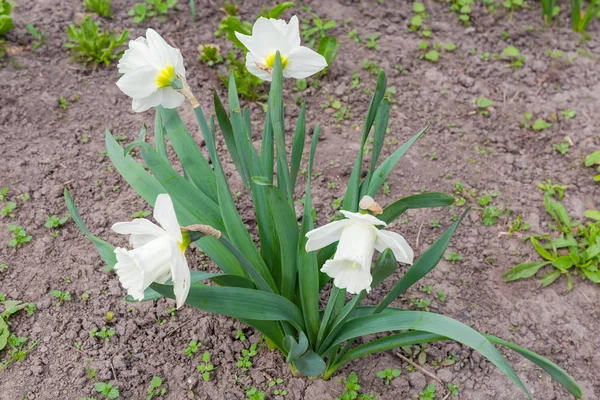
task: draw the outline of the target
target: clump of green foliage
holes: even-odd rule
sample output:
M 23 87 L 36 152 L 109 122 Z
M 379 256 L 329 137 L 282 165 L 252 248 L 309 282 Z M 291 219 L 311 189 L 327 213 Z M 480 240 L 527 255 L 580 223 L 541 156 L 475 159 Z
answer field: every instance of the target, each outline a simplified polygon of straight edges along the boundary
M 84 7 L 89 11 L 93 12 L 102 17 L 111 18 L 113 14 L 110 8 L 111 0 L 84 0 Z
M 20 247 L 24 244 L 29 242 L 32 240 L 32 236 L 27 233 L 23 227 L 15 224 L 9 224 L 8 227 L 8 231 L 12 233 L 12 237 L 9 243 L 9 247 Z
M 387 368 L 382 370 L 377 371 L 377 376 L 383 380 L 384 384 L 389 385 L 393 379 L 401 375 L 401 371 L 398 369 Z
M 208 351 L 204 351 L 202 359 L 202 363 L 197 366 L 197 370 L 202 373 L 202 377 L 205 382 L 207 382 L 210 380 L 211 372 L 215 369 L 213 364 L 210 361 L 210 354 Z
M 583 11 L 584 1 L 582 0 L 570 0 L 571 5 L 572 27 L 573 31 L 581 33 L 585 33 L 589 24 L 594 16 L 600 15 L 600 2 L 595 0 L 590 1 L 585 11 Z
M 30 351 L 37 345 L 38 341 L 32 341 L 26 346 L 28 339 L 27 337 L 22 337 L 12 334 L 9 329 L 9 321 L 10 316 L 21 310 L 29 307 L 31 303 L 25 303 L 18 300 L 7 300 L 5 294 L 0 293 L 0 303 L 4 310 L 0 315 L 0 352 L 8 346 L 7 353 L 8 358 L 0 363 L 0 371 L 4 370 L 10 363 L 17 361 L 19 362 L 23 360 Z
M 113 385 L 109 383 L 101 382 L 96 382 L 94 386 L 96 392 L 101 395 L 108 399 L 115 399 L 119 397 L 120 395 L 118 387 Z
M 147 390 L 148 396 L 147 394 L 146 400 L 151 400 L 155 397 L 153 396 L 159 397 L 163 396 L 166 394 L 167 390 L 166 388 L 162 386 L 163 382 L 161 378 L 157 376 L 154 376 L 151 381 L 149 386 Z
M 155 18 L 158 20 L 162 21 L 166 20 L 166 16 L 169 10 L 175 6 L 178 0 L 144 0 L 144 2 L 136 3 L 133 9 L 129 10 L 128 14 L 133 17 L 133 23 L 140 23 L 148 19 Z
M 12 10 L 13 2 L 6 0 L 0 0 L 0 35 L 4 35 L 14 27 L 14 25 L 11 14 Z
M 376 398 L 374 394 L 369 395 L 360 393 L 361 385 L 360 387 L 358 376 L 355 372 L 351 372 L 346 380 L 344 380 L 345 390 L 346 390 L 340 397 L 336 397 L 336 400 L 355 400 L 353 399 L 362 400 L 375 400 Z
M 564 275 L 567 281 L 567 290 L 572 290 L 573 286 L 572 275 L 580 275 L 584 280 L 588 279 L 595 283 L 600 283 L 600 272 L 598 268 L 600 264 L 600 212 L 593 210 L 589 210 L 583 215 L 592 222 L 583 223 L 572 220 L 567 211 L 560 201 L 563 195 L 562 191 L 555 191 L 554 188 L 559 185 L 539 185 L 545 190 L 544 199 L 544 205 L 547 212 L 553 221 L 549 226 L 553 229 L 554 233 L 533 235 L 526 238 L 543 260 L 523 263 L 516 266 L 503 275 L 506 282 L 534 276 L 542 267 L 551 266 L 551 270 L 540 277 L 542 287 L 548 286 Z
M 67 32 L 70 42 L 64 44 L 65 48 L 69 49 L 72 59 L 85 65 L 93 64 L 95 66 L 100 64 L 109 65 L 123 54 L 124 50 L 116 51 L 117 48 L 123 45 L 129 36 L 129 32 L 125 30 L 117 37 L 115 33 L 104 30 L 100 34 L 99 27 L 90 17 L 86 17 L 83 22 L 77 25 L 69 25 Z

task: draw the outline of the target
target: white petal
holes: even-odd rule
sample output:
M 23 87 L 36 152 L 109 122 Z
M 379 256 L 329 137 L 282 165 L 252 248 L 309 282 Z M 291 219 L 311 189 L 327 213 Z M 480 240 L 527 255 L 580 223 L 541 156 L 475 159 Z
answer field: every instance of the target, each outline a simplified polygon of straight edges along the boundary
M 128 294 L 138 301 L 144 299 L 143 274 L 142 269 L 134 259 L 128 256 L 128 250 L 123 248 L 115 248 L 114 252 L 118 261 L 115 265 L 115 271 L 118 275 L 122 286 L 126 289 Z
M 235 32 L 235 35 L 238 39 L 248 50 L 252 47 L 253 47 L 252 36 L 245 35 L 238 32 Z
M 183 240 L 180 226 L 178 222 L 172 201 L 168 194 L 158 194 L 154 207 L 154 211 L 153 216 L 167 232 L 171 237 L 174 240 L 180 244 Z
M 300 37 L 299 22 L 297 16 L 293 15 L 287 26 L 287 30 L 285 34 L 287 43 L 292 50 L 293 49 L 300 46 L 301 41 Z
M 375 247 L 377 251 L 382 252 L 389 247 L 392 250 L 397 261 L 408 264 L 412 264 L 413 262 L 414 254 L 412 249 L 402 235 L 392 231 L 376 230 L 377 238 L 375 242 Z
M 327 62 L 323 56 L 308 48 L 303 46 L 295 48 L 287 55 L 288 59 L 288 63 L 283 72 L 284 76 L 299 79 L 308 77 L 322 70 L 327 66 Z
M 306 251 L 308 252 L 317 250 L 325 247 L 332 243 L 339 241 L 344 227 L 351 221 L 347 220 L 342 220 L 329 223 L 321 227 L 312 230 L 306 233 L 307 240 L 306 245 Z
M 370 271 L 374 252 L 375 251 L 374 244 L 376 240 L 376 228 L 369 224 L 349 221 L 343 230 L 333 260 L 343 260 L 351 262 L 355 264 L 366 271 Z
M 158 90 L 162 91 L 162 100 L 160 104 L 165 108 L 170 109 L 176 108 L 180 106 L 184 102 L 185 98 L 182 94 L 170 87 L 166 87 Z
M 148 41 L 148 45 L 151 52 L 156 55 L 160 68 L 170 65 L 175 66 L 177 61 L 177 57 L 175 52 L 173 52 L 174 48 L 167 43 L 162 37 L 162 36 L 152 29 L 148 28 L 146 32 L 146 36 Z
M 132 107 L 133 111 L 138 112 L 142 112 L 154 107 L 156 107 L 162 103 L 163 95 L 163 91 L 158 90 L 150 95 L 150 96 L 142 98 L 133 98 L 132 103 Z
M 270 18 L 269 21 L 282 35 L 286 35 L 286 34 L 288 30 L 288 24 L 282 19 L 278 19 Z
M 180 249 L 177 243 L 173 243 L 172 245 L 170 267 L 174 287 L 173 288 L 176 300 L 177 308 L 181 308 L 185 303 L 190 289 L 191 279 L 191 274 L 184 254 Z
M 127 251 L 126 249 L 120 248 L 115 249 L 117 260 L 115 266 L 115 270 L 119 277 L 121 283 L 131 296 L 139 300 L 143 299 L 144 290 L 154 281 L 161 280 L 170 270 L 170 262 L 173 244 L 178 245 L 169 236 L 162 236 L 136 249 Z
M 122 92 L 131 97 L 136 98 L 143 98 L 148 96 L 157 91 L 158 87 L 157 81 L 157 77 L 159 73 L 153 66 L 143 66 L 125 74 L 118 80 L 117 85 Z
M 118 64 L 118 69 L 119 73 L 124 74 L 132 71 L 143 66 L 148 65 L 145 53 L 146 54 L 148 49 L 146 39 L 143 37 L 139 37 L 134 41 L 130 41 L 129 45 L 129 49 L 125 51 Z
M 357 294 L 364 290 L 369 292 L 371 288 L 372 278 L 370 271 L 366 271 L 350 262 L 342 260 L 328 260 L 320 270 L 335 279 L 333 283 L 337 288 L 346 289 L 348 293 Z
M 134 248 L 140 247 L 152 240 L 158 237 L 165 235 L 166 231 L 161 228 L 150 221 L 142 218 L 141 219 L 137 219 L 130 222 L 123 222 L 117 223 L 112 226 L 112 230 L 121 234 L 130 234 L 131 236 L 129 241 Z
M 246 56 L 246 67 L 250 73 L 261 79 L 265 81 L 271 81 L 272 77 L 270 73 L 261 68 L 256 65 L 256 59 L 252 53 L 248 52 Z
M 374 225 L 381 225 L 386 226 L 387 224 L 383 221 L 369 214 L 356 213 L 344 210 L 339 211 L 349 219 L 357 222 L 368 223 Z

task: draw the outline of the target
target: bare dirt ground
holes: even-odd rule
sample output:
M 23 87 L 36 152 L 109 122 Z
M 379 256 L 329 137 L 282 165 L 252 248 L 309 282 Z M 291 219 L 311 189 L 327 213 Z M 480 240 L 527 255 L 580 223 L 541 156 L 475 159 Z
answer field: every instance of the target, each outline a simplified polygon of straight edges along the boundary
M 72 222 L 66 224 L 55 239 L 43 224 L 49 216 L 66 214 L 62 190 L 69 187 L 88 226 L 98 236 L 117 245 L 124 239 L 109 231 L 113 222 L 130 220 L 132 212 L 150 209 L 119 176 L 103 153 L 105 127 L 127 142 L 135 140 L 142 122 L 152 125 L 153 112 L 134 114 L 130 109 L 130 100 L 114 85 L 119 76 L 114 65 L 93 70 L 69 62 L 65 48 L 67 25 L 81 19 L 84 9 L 80 1 L 22 0 L 14 12 L 16 28 L 6 36 L 15 53 L 0 69 L 0 187 L 10 187 L 9 197 L 19 203 L 14 218 L 0 218 L 0 263 L 9 267 L 0 273 L 0 291 L 10 298 L 36 303 L 38 309 L 30 317 L 23 311 L 11 317 L 13 333 L 40 341 L 27 357 L 0 372 L 0 399 L 78 399 L 94 396 L 94 382 L 111 382 L 120 388 L 121 398 L 144 399 L 152 376 L 160 376 L 168 389 L 165 399 L 244 399 L 244 390 L 253 385 L 275 398 L 267 379 L 283 377 L 288 399 L 333 399 L 344 391 L 341 379 L 353 371 L 359 375 L 363 393 L 376 394 L 378 399 L 409 399 L 423 390 L 428 382 L 438 385 L 438 399 L 446 389 L 390 352 L 371 356 L 347 366 L 329 382 L 293 377 L 281 356 L 261 346 L 246 376 L 235 367 L 241 349 L 259 341 L 259 335 L 235 321 L 186 307 L 170 316 L 171 302 L 125 303 L 116 275 L 103 272 L 102 260 Z M 430 43 L 456 43 L 454 52 L 442 51 L 438 64 L 419 59 L 419 36 L 408 29 L 413 3 L 402 1 L 322 1 L 305 2 L 316 14 L 339 21 L 331 32 L 342 42 L 340 54 L 319 87 L 306 90 L 309 125 L 323 124 L 322 140 L 318 151 L 314 195 L 321 224 L 333 214 L 332 201 L 343 194 L 361 135 L 353 126 L 362 122 L 376 78 L 362 66 L 364 60 L 376 61 L 387 72 L 389 85 L 396 88 L 385 155 L 430 122 L 431 130 L 410 150 L 391 177 L 389 196 L 379 195 L 382 203 L 423 190 L 453 192 L 457 180 L 471 190 L 500 192 L 492 203 L 511 210 L 531 225 L 529 232 L 545 232 L 548 220 L 537 184 L 548 178 L 568 186 L 564 203 L 573 217 L 581 219 L 585 210 L 600 207 L 598 184 L 592 183 L 593 170 L 583 167 L 583 158 L 600 146 L 600 63 L 599 21 L 592 21 L 588 42 L 569 30 L 568 4 L 550 29 L 541 24 L 539 2 L 529 1 L 531 8 L 509 15 L 501 6 L 491 15 L 478 0 L 472 10 L 473 27 L 467 30 L 444 2 L 424 1 L 433 38 Z M 431 299 L 430 309 L 531 349 L 563 366 L 580 384 L 588 400 L 600 398 L 600 313 L 598 287 L 576 277 L 574 290 L 567 292 L 564 280 L 542 290 L 535 278 L 506 285 L 501 277 L 511 266 L 537 257 L 529 245 L 503 234 L 511 217 L 502 216 L 496 226 L 484 227 L 477 206 L 459 228 L 449 248 L 464 257 L 454 265 L 444 260 L 423 283 L 447 295 L 444 303 L 414 287 L 397 305 L 414 308 L 410 297 Z M 183 51 L 190 82 L 205 109 L 210 110 L 212 87 L 222 88 L 215 70 L 197 61 L 197 44 L 216 41 L 213 36 L 222 15 L 217 1 L 198 1 L 199 20 L 193 22 L 186 0 L 164 22 L 152 21 L 136 26 L 126 14 L 133 2 L 113 0 L 114 20 L 96 19 L 109 29 L 130 29 L 130 39 L 141 35 L 151 26 Z M 445 382 L 459 383 L 461 400 L 508 400 L 525 398 L 515 386 L 475 352 L 453 343 L 430 344 L 424 367 Z M 449 225 L 456 210 L 412 211 L 392 228 L 403 233 L 418 255 Z M 570 395 L 546 374 L 515 354 L 505 353 L 537 400 L 571 399 Z M 508 43 L 518 47 L 527 62 L 515 71 L 503 59 L 482 60 L 483 53 L 501 53 Z M 331 96 L 350 107 L 351 117 L 337 125 L 331 115 L 320 107 Z M 8 248 L 10 223 L 21 224 L 34 239 L 19 249 Z M 553 124 L 541 133 L 521 128 L 518 122 L 526 111 Z M 379 31 L 380 52 L 358 45 L 346 36 L 352 28 L 362 37 Z M 211 380 L 204 383 L 196 369 L 204 350 L 209 350 L 216 369 Z M 28 50 L 31 40 L 24 25 L 31 22 L 46 34 L 46 44 L 35 52 Z M 385 386 L 375 372 L 386 367 L 402 369 L 402 375 Z M 252 21 L 263 2 L 246 0 L 239 8 L 243 17 Z M 401 269 L 381 287 L 371 292 L 366 302 L 375 303 L 402 273 Z M 108 342 L 89 335 L 93 328 L 107 326 L 117 332 Z M 485 97 L 495 102 L 487 117 L 477 112 L 474 98 Z M 200 143 L 192 111 L 185 104 L 179 112 Z M 287 82 L 288 117 L 296 115 L 294 82 Z M 254 224 L 250 201 L 242 196 L 238 203 L 250 227 Z M 70 291 L 72 298 L 58 308 L 50 290 Z M 568 136 L 574 144 L 564 157 L 551 148 Z M 200 350 L 192 359 L 183 353 L 192 338 L 200 342 Z M 445 368 L 433 365 L 453 354 L 458 362 Z M 264 118 L 261 105 L 250 105 L 257 123 Z M 576 109 L 577 117 L 567 121 L 558 111 Z M 67 111 L 57 106 L 60 95 L 72 101 Z M 297 5 L 283 15 L 309 15 Z M 352 73 L 360 74 L 360 86 L 352 89 Z M 202 260 L 196 253 L 189 264 L 199 269 Z M 238 328 L 245 332 L 248 342 L 235 339 Z M 109 309 L 116 317 L 108 324 L 103 320 Z M 548 50 L 562 50 L 561 59 L 548 55 Z M 26 202 L 18 199 L 26 192 L 32 196 Z M 93 378 L 84 367 L 95 370 Z

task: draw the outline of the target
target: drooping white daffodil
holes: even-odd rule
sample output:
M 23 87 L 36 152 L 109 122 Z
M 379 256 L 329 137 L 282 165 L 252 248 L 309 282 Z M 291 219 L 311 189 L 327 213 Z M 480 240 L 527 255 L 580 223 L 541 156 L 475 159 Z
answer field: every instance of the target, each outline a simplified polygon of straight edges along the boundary
M 370 291 L 372 281 L 371 270 L 372 259 L 375 250 L 382 252 L 389 247 L 398 262 L 413 264 L 413 251 L 403 237 L 395 232 L 380 230 L 375 226 L 386 226 L 385 222 L 369 214 L 340 211 L 347 219 L 333 222 L 313 230 L 307 233 L 306 251 L 315 251 L 339 240 L 337 250 L 332 260 L 327 260 L 320 270 L 334 279 L 334 285 L 339 288 L 346 289 L 348 293 L 357 294 L 363 290 Z
M 142 112 L 156 106 L 161 105 L 166 108 L 176 108 L 184 102 L 184 96 L 172 87 L 177 79 L 184 82 L 186 72 L 184 67 L 183 58 L 179 50 L 170 46 L 154 29 L 147 29 L 146 38 L 140 37 L 129 42 L 129 49 L 125 51 L 118 64 L 119 73 L 125 74 L 116 82 L 119 89 L 129 96 L 133 98 L 132 107 L 135 112 Z
M 122 222 L 114 224 L 111 228 L 118 233 L 131 235 L 130 240 L 133 250 L 122 248 L 116 248 L 115 252 L 117 259 L 115 270 L 122 285 L 135 300 L 142 300 L 144 296 L 144 291 L 151 283 L 155 282 L 164 284 L 168 279 L 172 278 L 177 305 L 178 309 L 185 303 L 190 287 L 191 276 L 184 253 L 190 242 L 189 234 L 182 232 L 177 220 L 172 201 L 168 194 L 160 194 L 156 199 L 153 216 L 160 223 L 161 227 L 144 218 L 134 220 L 130 222 Z
M 271 75 L 277 51 L 280 53 L 283 70 L 283 76 L 298 79 L 305 78 L 319 72 L 327 66 L 327 62 L 323 56 L 308 48 L 300 45 L 300 35 L 298 18 L 294 15 L 288 23 L 280 19 L 268 19 L 261 16 L 253 26 L 251 36 L 246 35 L 236 32 L 236 36 L 247 49 L 246 66 L 250 73 L 266 81 L 271 81 Z

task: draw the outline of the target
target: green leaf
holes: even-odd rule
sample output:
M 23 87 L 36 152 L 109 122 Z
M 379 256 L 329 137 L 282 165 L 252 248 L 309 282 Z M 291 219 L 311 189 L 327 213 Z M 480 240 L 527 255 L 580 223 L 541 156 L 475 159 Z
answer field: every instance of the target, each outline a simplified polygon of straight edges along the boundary
M 64 194 L 65 201 L 70 214 L 76 224 L 84 235 L 91 240 L 99 254 L 104 261 L 108 265 L 108 270 L 112 270 L 117 261 L 116 256 L 114 252 L 115 246 L 108 243 L 103 240 L 98 238 L 91 233 L 83 221 L 71 196 L 69 191 L 65 187 Z
M 531 237 L 530 239 L 532 244 L 540 256 L 546 260 L 551 261 L 553 261 L 555 257 L 542 247 L 536 239 L 537 238 Z
M 494 105 L 494 101 L 484 97 L 481 97 L 477 99 L 476 102 L 477 107 L 481 109 L 485 109 Z
M 318 355 L 311 350 L 308 350 L 305 354 L 298 359 L 294 361 L 294 365 L 304 376 L 311 377 L 315 377 L 320 376 L 325 369 L 326 365 L 323 359 Z
M 437 50 L 431 50 L 425 54 L 425 59 L 432 62 L 437 63 L 439 60 L 439 54 Z
M 185 304 L 210 312 L 224 315 L 239 319 L 249 319 L 263 321 L 288 321 L 299 331 L 304 331 L 304 324 L 301 312 L 294 304 L 282 296 L 258 290 L 227 287 L 193 285 L 190 290 Z M 150 286 L 160 294 L 173 299 L 174 297 L 172 286 L 154 283 Z
M 4 349 L 6 346 L 8 339 L 10 336 L 9 326 L 8 325 L 4 318 L 0 318 L 0 351 Z
M 596 210 L 586 210 L 584 213 L 584 217 L 588 218 L 589 219 L 593 219 L 597 221 L 600 221 L 600 211 Z
M 295 188 L 296 184 L 297 176 L 301 161 L 304 148 L 305 138 L 306 134 L 305 113 L 305 103 L 303 103 L 298 117 L 294 134 L 290 167 L 290 173 L 291 185 Z
M 445 193 L 433 192 L 418 194 L 404 197 L 396 201 L 385 208 L 382 215 L 377 217 L 389 224 L 395 220 L 407 210 L 409 209 L 426 208 L 440 207 L 452 205 L 456 198 Z
M 306 233 L 314 229 L 314 222 L 312 216 L 312 203 L 311 188 L 313 164 L 320 133 L 320 126 L 317 124 L 312 136 L 310 153 L 309 154 L 307 180 L 304 201 L 304 207 L 302 221 L 298 243 L 298 254 L 297 258 L 299 267 L 298 270 L 298 280 L 300 301 L 307 331 L 308 338 L 311 345 L 315 346 L 319 327 L 319 269 L 317 261 L 317 256 L 315 252 L 306 253 L 305 247 L 307 240 Z
M 268 116 L 270 118 L 275 140 L 275 144 L 276 152 L 278 185 L 287 196 L 287 200 L 293 208 L 293 188 L 291 184 L 290 172 L 288 166 L 285 144 L 284 111 L 282 98 L 283 82 L 281 56 L 278 51 L 275 57 L 272 74 L 272 81 L 269 95 Z
M 585 160 L 585 166 L 587 167 L 591 167 L 591 166 L 596 164 L 600 164 L 600 151 L 596 151 L 588 155 Z
M 281 279 L 280 286 L 282 295 L 290 300 L 294 300 L 295 294 L 297 271 L 297 260 L 298 242 L 299 238 L 295 210 L 290 207 L 283 191 L 275 186 L 270 185 L 266 187 L 269 195 L 268 202 L 273 219 L 280 246 L 281 264 Z
M 225 140 L 229 153 L 236 168 L 245 186 L 249 188 L 249 181 L 250 177 L 246 166 L 242 161 L 239 154 L 230 119 L 215 89 L 213 93 L 215 112 L 223 137 Z
M 377 339 L 356 347 L 348 352 L 338 367 L 354 359 L 360 358 L 364 356 L 405 346 L 447 340 L 449 339 L 442 335 L 419 331 L 408 331 L 387 336 Z M 520 354 L 544 370 L 573 395 L 577 398 L 582 398 L 583 393 L 573 378 L 557 365 L 551 361 L 529 350 L 491 335 L 483 334 L 492 343 L 507 347 Z M 393 311 L 402 312 L 405 310 L 393 309 Z
M 520 52 L 519 51 L 515 46 L 509 45 L 503 51 L 503 55 L 510 58 L 517 58 L 520 56 Z
M 374 131 L 370 165 L 367 175 L 361 184 L 360 199 L 365 195 L 371 179 L 375 171 L 380 154 L 384 144 L 385 136 L 388 125 L 390 107 L 388 99 L 383 99 L 380 103 L 376 116 L 374 127 Z
M 542 287 L 547 287 L 559 278 L 561 274 L 561 272 L 557 270 L 552 271 L 546 274 L 541 277 Z
M 308 344 L 308 339 L 304 333 L 305 332 L 300 332 L 298 342 L 293 336 L 289 335 L 284 338 L 283 343 L 284 348 L 288 354 L 286 360 L 287 363 L 293 362 L 301 356 L 307 351 L 309 343 Z
M 331 65 L 338 55 L 339 45 L 336 38 L 326 35 L 321 37 L 319 41 L 317 49 L 317 53 L 324 57 L 328 65 Z
M 504 281 L 507 282 L 530 277 L 536 274 L 540 268 L 544 266 L 549 264 L 549 262 L 530 262 L 526 263 L 520 264 L 507 271 L 503 278 Z
M 374 288 L 382 282 L 392 274 L 398 267 L 398 263 L 393 254 L 393 251 L 388 248 L 382 252 L 377 261 L 373 269 L 372 274 L 372 279 L 371 288 Z
M 560 256 L 554 259 L 552 263 L 553 266 L 561 270 L 566 270 L 572 267 L 573 266 L 573 262 L 570 257 L 571 256 L 565 255 L 567 256 Z
M 364 150 L 364 146 L 371 129 L 381 102 L 385 94 L 387 79 L 383 70 L 380 70 L 375 91 L 368 109 L 363 130 L 359 152 L 351 173 L 344 198 L 343 209 L 349 211 L 356 212 L 358 208 L 360 189 L 360 182 L 362 171 L 362 166 Z
M 471 208 L 467 208 L 457 221 L 426 251 L 418 259 L 408 270 L 389 292 L 378 306 L 375 312 L 380 312 L 386 308 L 393 301 L 432 270 L 438 263 L 444 254 L 455 231 L 463 219 Z
M 159 105 L 157 112 L 160 116 L 168 137 L 177 155 L 186 174 L 190 179 L 194 185 L 216 204 L 217 202 L 217 192 L 214 173 L 180 118 L 176 109 L 165 109 Z
M 400 160 L 417 139 L 419 139 L 429 128 L 429 124 L 418 133 L 397 149 L 384 161 L 381 164 L 375 171 L 369 184 L 367 192 L 368 196 L 374 197 L 392 171 Z M 354 209 L 349 211 L 355 211 Z
M 438 314 L 415 311 L 403 311 L 395 313 L 381 313 L 349 320 L 343 327 L 333 343 L 335 345 L 354 338 L 377 333 L 399 330 L 419 330 L 445 336 L 449 338 L 472 348 L 480 353 L 496 366 L 516 384 L 529 398 L 533 399 L 524 385 L 508 362 L 489 340 L 475 330 L 451 318 Z

